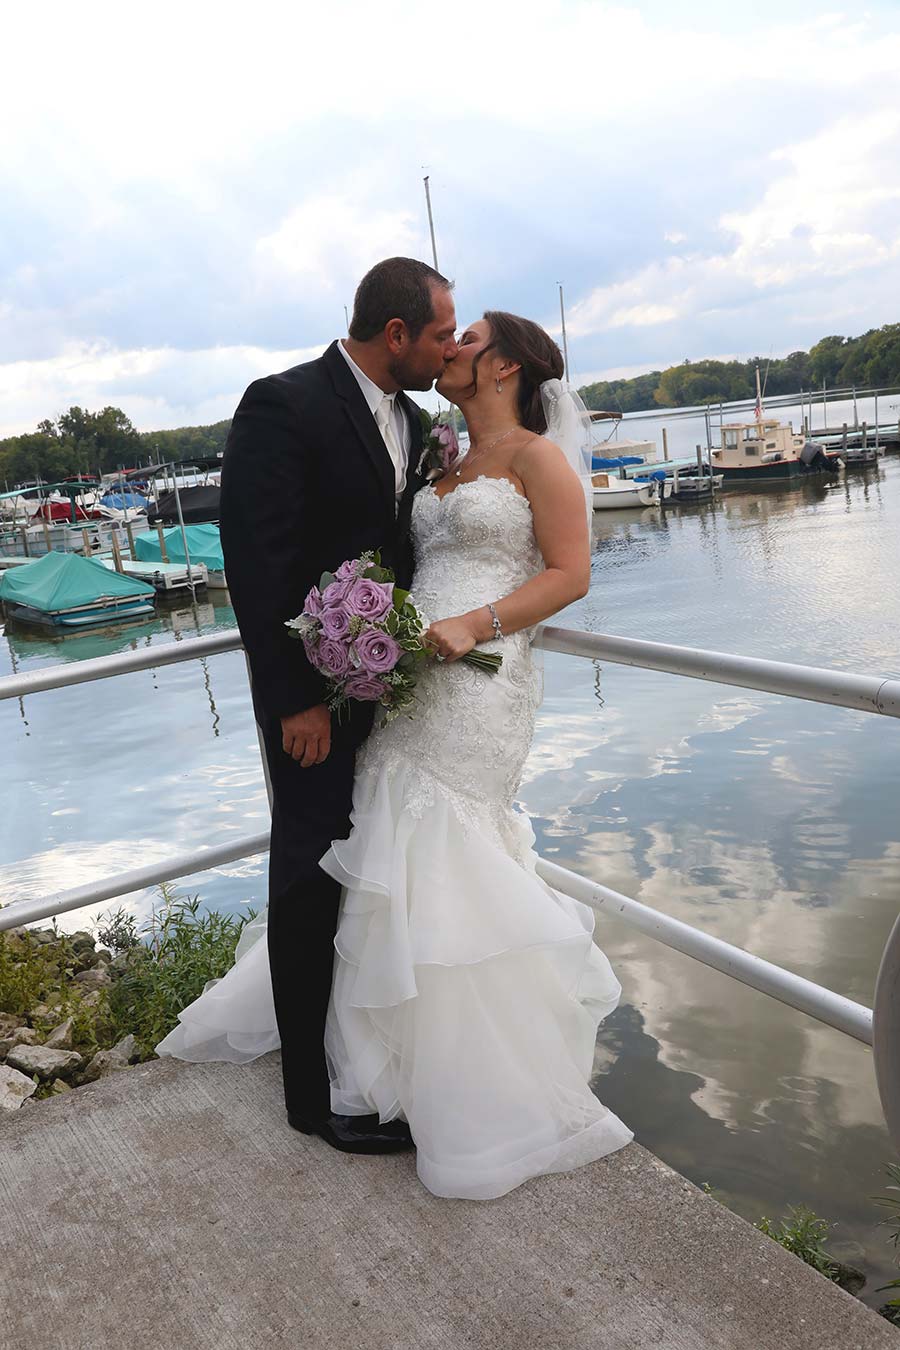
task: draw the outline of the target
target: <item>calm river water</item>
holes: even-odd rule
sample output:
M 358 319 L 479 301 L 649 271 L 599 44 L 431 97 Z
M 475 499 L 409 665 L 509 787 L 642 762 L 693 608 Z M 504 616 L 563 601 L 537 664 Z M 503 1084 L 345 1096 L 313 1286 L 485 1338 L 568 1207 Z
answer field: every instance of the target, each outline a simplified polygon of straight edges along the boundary
M 547 654 L 546 695 L 520 798 L 533 820 L 540 851 L 567 866 L 870 1006 L 881 949 L 900 907 L 900 727 L 892 720 L 697 681 Z M 868 1049 L 629 930 L 612 916 L 602 916 L 596 933 L 623 983 L 623 1003 L 600 1031 L 597 1092 L 648 1148 L 751 1220 L 803 1202 L 834 1223 L 832 1251 L 867 1271 L 867 1300 L 895 1273 L 871 1196 L 884 1190 L 883 1164 L 894 1156 L 881 1116 Z M 885 676 L 900 677 L 900 456 L 892 455 L 875 471 L 761 491 L 728 490 L 714 505 L 595 515 L 592 591 L 559 621 L 569 626 Z M 265 826 L 267 811 L 242 655 L 232 654 L 0 704 L 4 783 L 0 838 L 0 897 L 36 896 Z M 151 625 L 55 640 L 9 626 L 0 644 L 0 674 L 158 644 L 235 625 L 226 599 L 165 608 Z M 235 912 L 265 902 L 264 859 L 250 859 L 189 879 L 180 886 L 212 907 Z M 673 451 L 703 438 L 698 427 L 683 422 L 669 432 Z M 60 919 L 67 930 L 114 906 L 105 905 Z M 631 422 L 621 435 L 658 435 L 658 423 Z M 124 903 L 145 915 L 155 897 L 144 893 Z

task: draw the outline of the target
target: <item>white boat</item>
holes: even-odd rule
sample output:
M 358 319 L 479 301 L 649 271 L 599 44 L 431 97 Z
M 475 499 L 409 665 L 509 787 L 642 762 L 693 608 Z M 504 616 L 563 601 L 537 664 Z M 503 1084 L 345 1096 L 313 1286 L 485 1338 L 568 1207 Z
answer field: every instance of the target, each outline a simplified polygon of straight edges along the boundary
M 658 505 L 672 495 L 673 483 L 669 478 L 662 482 L 654 480 L 645 482 L 617 478 L 610 474 L 601 472 L 592 475 L 593 495 L 593 510 L 626 509 L 639 509 L 643 507 Z

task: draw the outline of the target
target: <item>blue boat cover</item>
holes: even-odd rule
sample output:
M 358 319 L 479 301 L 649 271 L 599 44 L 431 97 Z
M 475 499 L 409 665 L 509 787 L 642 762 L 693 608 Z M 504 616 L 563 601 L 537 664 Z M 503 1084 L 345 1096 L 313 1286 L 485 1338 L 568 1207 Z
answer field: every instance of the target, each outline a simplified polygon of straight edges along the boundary
M 605 458 L 597 456 L 592 456 L 592 471 L 624 467 L 637 464 L 641 464 L 645 462 L 643 458 L 639 456 L 623 456 L 615 458 Z
M 638 482 L 647 482 L 654 481 L 658 482 L 665 481 L 667 474 L 662 470 L 657 470 L 645 475 L 636 475 L 633 481 Z
M 108 493 L 100 498 L 101 504 L 107 507 L 120 510 L 126 509 L 145 509 L 148 505 L 148 499 L 144 496 L 131 492 Z
M 203 523 L 184 526 L 192 564 L 205 564 L 210 571 L 224 570 L 224 561 L 218 524 Z M 159 540 L 156 530 L 134 534 L 135 546 L 138 560 L 161 562 L 161 552 Z M 180 525 L 163 529 L 167 556 L 171 562 L 185 562 L 184 546 Z
M 109 570 L 99 562 L 73 553 L 50 552 L 32 563 L 5 571 L 0 582 L 0 596 L 4 601 L 29 606 L 43 612 L 80 608 L 104 597 L 141 597 L 154 594 L 154 588 L 150 585 Z

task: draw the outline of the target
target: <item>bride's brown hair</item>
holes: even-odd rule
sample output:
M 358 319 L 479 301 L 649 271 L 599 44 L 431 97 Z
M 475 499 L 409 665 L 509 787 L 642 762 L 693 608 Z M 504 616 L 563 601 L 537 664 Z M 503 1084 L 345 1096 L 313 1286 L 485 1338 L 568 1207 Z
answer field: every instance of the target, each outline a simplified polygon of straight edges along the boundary
M 483 316 L 490 329 L 490 340 L 472 362 L 473 392 L 477 392 L 478 364 L 487 351 L 496 350 L 503 358 L 519 363 L 517 400 L 519 420 L 526 429 L 542 435 L 547 428 L 540 392 L 541 384 L 550 379 L 563 377 L 564 365 L 562 354 L 558 346 L 545 330 L 531 320 L 502 311 L 486 311 Z

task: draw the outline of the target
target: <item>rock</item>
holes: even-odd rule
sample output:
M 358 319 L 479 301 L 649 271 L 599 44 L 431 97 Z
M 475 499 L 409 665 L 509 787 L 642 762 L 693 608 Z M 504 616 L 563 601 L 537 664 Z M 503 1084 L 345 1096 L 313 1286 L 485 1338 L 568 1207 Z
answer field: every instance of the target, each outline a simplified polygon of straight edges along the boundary
M 51 1091 L 55 1096 L 73 1090 L 71 1085 L 60 1078 L 56 1078 L 51 1085 Z
M 39 1033 L 34 1029 L 26 1026 L 22 1026 L 14 1030 L 9 1037 L 0 1040 L 0 1058 L 5 1058 L 17 1046 L 21 1045 L 32 1046 L 40 1044 Z
M 102 1003 L 104 996 L 104 992 L 102 988 L 95 988 L 83 998 L 82 1002 L 84 1007 L 96 1008 Z
M 7 1038 L 18 1028 L 26 1026 L 26 1019 L 20 1016 L 4 1013 L 0 1013 L 0 1038 Z
M 105 964 L 81 971 L 74 975 L 74 980 L 82 986 L 92 990 L 97 990 L 112 983 L 111 977 L 107 972 Z
M 89 932 L 85 930 L 79 930 L 69 935 L 69 941 L 76 949 L 85 947 L 93 951 L 95 948 L 95 941 L 93 935 Z
M 32 942 L 41 945 L 45 945 L 53 943 L 56 939 L 52 930 L 29 929 L 29 934 Z
M 131 1059 L 139 1054 L 133 1035 L 129 1035 L 110 1050 L 98 1051 L 92 1058 L 83 1074 L 83 1081 L 87 1083 L 128 1068 Z
M 59 1050 L 71 1050 L 72 1048 L 74 1022 L 72 1018 L 68 1018 L 52 1030 L 44 1043 L 47 1048 Z
M 135 1062 L 140 1056 L 140 1051 L 134 1035 L 129 1034 L 117 1043 L 113 1048 L 113 1052 L 120 1055 L 131 1063 Z
M 107 964 L 111 963 L 113 958 L 110 951 L 104 948 L 97 949 L 95 963 L 104 962 Z
M 23 958 L 31 949 L 31 943 L 25 929 L 12 929 L 6 931 L 3 935 L 7 949 L 13 954 L 14 958 Z
M 4 1065 L 0 1065 L 0 1112 L 14 1112 L 35 1092 L 37 1086 L 33 1079 L 11 1067 Z
M 12 1050 L 7 1058 L 7 1065 L 30 1075 L 38 1075 L 43 1081 L 57 1076 L 64 1077 L 73 1073 L 83 1065 L 84 1061 L 81 1055 L 73 1051 L 56 1050 L 40 1045 L 29 1046 L 21 1044 Z
M 47 1003 L 40 1003 L 30 1010 L 29 1014 L 29 1018 L 32 1022 L 36 1020 L 45 1020 L 51 1017 L 53 1012 L 52 1008 Z

